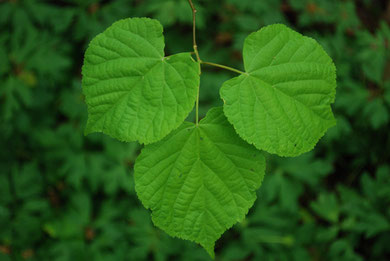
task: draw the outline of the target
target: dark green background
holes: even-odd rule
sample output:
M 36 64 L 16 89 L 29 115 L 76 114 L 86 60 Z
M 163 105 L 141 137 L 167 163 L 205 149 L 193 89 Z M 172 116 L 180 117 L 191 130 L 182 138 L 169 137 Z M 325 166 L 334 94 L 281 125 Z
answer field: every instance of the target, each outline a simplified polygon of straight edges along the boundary
M 27 0 L 0 0 L 0 260 L 72 260 L 209 260 L 206 252 L 196 244 L 172 238 L 152 225 L 149 212 L 142 207 L 134 192 L 133 165 L 141 146 L 135 143 L 122 143 L 104 135 L 95 134 L 84 137 L 83 132 L 87 116 L 80 83 L 83 54 L 89 41 L 119 18 L 146 16 L 160 20 L 165 29 L 166 54 L 192 50 L 191 27 L 191 12 L 186 0 L 127 0 L 105 1 L 89 0 L 49 1 Z M 338 79 L 337 96 L 333 107 L 338 124 L 327 132 L 313 151 L 296 158 L 283 158 L 267 155 L 267 172 L 262 186 L 258 191 L 258 199 L 245 220 L 225 233 L 216 245 L 216 260 L 337 261 L 390 260 L 390 146 L 389 131 L 390 95 L 390 1 L 350 0 L 254 0 L 194 1 L 198 9 L 198 41 L 201 57 L 205 61 L 221 63 L 241 69 L 243 40 L 251 32 L 271 23 L 283 23 L 319 41 L 336 63 Z M 236 74 L 204 66 L 201 81 L 201 116 L 211 107 L 221 105 L 218 92 L 223 82 Z

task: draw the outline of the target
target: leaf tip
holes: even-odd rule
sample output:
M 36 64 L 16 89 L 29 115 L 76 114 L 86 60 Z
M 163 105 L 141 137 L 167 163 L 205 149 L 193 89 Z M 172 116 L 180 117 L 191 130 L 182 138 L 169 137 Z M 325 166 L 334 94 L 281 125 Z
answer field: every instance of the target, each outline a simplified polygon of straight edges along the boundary
M 208 244 L 201 244 L 202 246 L 213 260 L 215 260 L 215 252 L 214 250 L 215 242 Z

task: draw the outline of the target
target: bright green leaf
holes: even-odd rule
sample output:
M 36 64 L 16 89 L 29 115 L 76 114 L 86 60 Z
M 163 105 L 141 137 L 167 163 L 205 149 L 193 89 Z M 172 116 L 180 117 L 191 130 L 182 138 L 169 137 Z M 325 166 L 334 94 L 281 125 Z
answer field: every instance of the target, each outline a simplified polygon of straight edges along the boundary
M 181 124 L 192 109 L 195 101 L 199 82 L 198 65 L 192 58 L 190 53 L 182 53 L 170 56 L 164 58 L 164 41 L 161 24 L 156 20 L 145 18 L 132 18 L 118 21 L 101 34 L 92 40 L 85 54 L 82 85 L 88 107 L 88 120 L 85 133 L 102 132 L 122 141 L 138 141 L 142 143 L 150 143 L 159 140 Z
M 278 24 L 265 27 L 259 31 L 251 34 L 245 41 L 243 55 L 246 72 L 237 77 L 225 82 L 221 89 L 220 94 L 224 101 L 224 111 L 228 119 L 241 137 L 258 148 L 265 151 L 283 156 L 296 156 L 312 149 L 328 128 L 334 125 L 335 121 L 330 104 L 334 102 L 336 83 L 335 67 L 331 59 L 317 42 L 311 38 L 305 37 L 283 25 Z
M 265 169 L 265 160 L 261 152 L 238 137 L 233 128 L 227 121 L 221 108 L 213 108 L 197 127 L 194 123 L 186 122 L 180 127 L 160 142 L 146 146 L 142 151 L 135 164 L 135 180 L 137 193 L 145 207 L 151 209 L 153 222 L 170 235 L 197 242 L 203 246 L 212 257 L 214 253 L 214 244 L 224 231 L 243 219 L 256 198 L 256 190 L 261 184 Z

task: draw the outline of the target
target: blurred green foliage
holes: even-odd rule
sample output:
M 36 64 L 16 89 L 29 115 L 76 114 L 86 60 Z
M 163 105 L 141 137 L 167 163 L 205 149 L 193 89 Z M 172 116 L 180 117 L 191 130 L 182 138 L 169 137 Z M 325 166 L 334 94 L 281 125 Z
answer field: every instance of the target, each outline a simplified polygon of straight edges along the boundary
M 132 167 L 141 147 L 135 143 L 122 143 L 103 135 L 95 134 L 84 137 L 83 132 L 86 121 L 86 109 L 81 92 L 80 71 L 84 52 L 89 41 L 116 20 L 127 17 L 146 16 L 158 19 L 164 24 L 167 54 L 191 50 L 191 12 L 186 0 L 64 0 L 60 1 L 18 0 L 1 0 L 0 6 L 0 260 L 207 260 L 208 256 L 198 245 L 172 238 L 153 226 L 148 211 L 142 207 L 134 192 Z M 202 59 L 242 68 L 241 50 L 244 38 L 251 32 L 271 23 L 283 23 L 318 40 L 334 60 L 338 69 L 338 87 L 334 109 L 338 124 L 328 132 L 314 151 L 295 158 L 281 158 L 268 155 L 267 173 L 256 202 L 245 220 L 225 233 L 216 246 L 217 260 L 266 260 L 285 261 L 324 260 L 341 261 L 390 260 L 390 137 L 390 1 L 381 0 L 238 0 L 212 1 L 194 1 L 198 9 L 198 43 Z M 218 90 L 223 82 L 233 74 L 204 66 L 201 81 L 201 115 L 212 106 L 221 105 Z

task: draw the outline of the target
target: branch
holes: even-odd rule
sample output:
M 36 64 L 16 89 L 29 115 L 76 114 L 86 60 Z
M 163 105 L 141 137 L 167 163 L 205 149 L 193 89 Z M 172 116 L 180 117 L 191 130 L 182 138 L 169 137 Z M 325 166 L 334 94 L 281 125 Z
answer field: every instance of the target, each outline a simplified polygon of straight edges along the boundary
M 197 11 L 192 1 L 193 0 L 188 0 L 192 10 L 193 18 L 193 46 L 194 52 L 196 56 L 198 64 L 199 72 L 199 76 L 201 73 L 201 61 L 197 47 L 196 38 L 196 13 Z M 199 121 L 199 92 L 200 86 L 198 86 L 196 104 L 196 124 L 198 127 Z
M 198 62 L 201 62 L 201 60 L 198 52 L 196 40 L 196 13 L 197 11 L 192 1 L 193 0 L 188 0 L 189 3 L 192 10 L 193 20 L 193 46 L 194 52 L 196 56 Z

